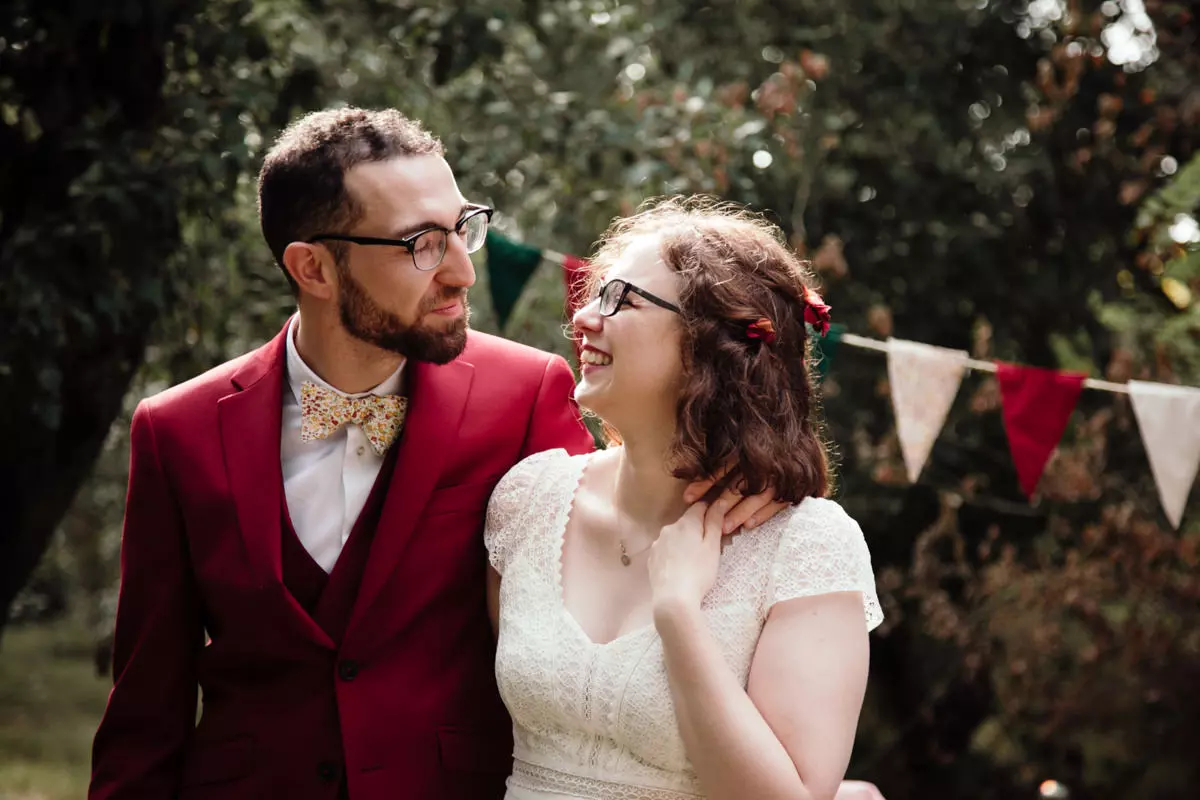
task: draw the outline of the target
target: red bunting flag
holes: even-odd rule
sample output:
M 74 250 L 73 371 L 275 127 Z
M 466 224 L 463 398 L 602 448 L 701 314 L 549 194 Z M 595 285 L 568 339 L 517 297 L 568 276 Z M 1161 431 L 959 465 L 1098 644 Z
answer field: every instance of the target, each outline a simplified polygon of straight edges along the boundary
M 1081 374 L 996 362 L 1002 400 L 1003 419 L 1020 485 L 1027 497 L 1032 497 L 1051 453 L 1059 442 L 1075 407 L 1086 376 Z
M 586 292 L 589 276 L 586 260 L 570 254 L 563 256 L 562 265 L 567 301 L 566 310 L 568 321 L 572 318 L 576 311 L 587 303 Z M 572 337 L 575 346 L 577 359 L 579 355 L 579 341 L 577 337 Z
M 563 256 L 562 266 L 566 290 L 568 318 L 586 303 L 585 294 L 588 277 L 587 262 L 582 258 L 569 254 Z

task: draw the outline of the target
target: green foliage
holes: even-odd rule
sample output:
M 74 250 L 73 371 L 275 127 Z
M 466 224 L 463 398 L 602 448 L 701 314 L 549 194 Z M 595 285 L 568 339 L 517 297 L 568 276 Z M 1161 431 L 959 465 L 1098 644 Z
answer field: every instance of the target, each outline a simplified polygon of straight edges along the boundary
M 97 722 L 107 698 L 107 687 L 97 678 L 92 658 L 96 643 L 89 631 L 67 620 L 50 625 L 13 631 L 5 640 L 5 657 L 0 660 L 0 700 L 5 710 L 0 716 L 0 786 L 6 799 L 74 800 L 86 795 L 90 769 L 90 750 Z
M 9 328 L 0 345 L 0 435 L 7 445 L 0 457 L 1 525 L 18 533 L 0 540 L 0 608 L 7 609 L 97 456 L 158 323 L 170 333 L 170 319 L 212 280 L 213 237 L 244 234 L 246 224 L 229 216 L 239 183 L 251 172 L 257 113 L 269 124 L 280 105 L 305 98 L 304 89 L 293 85 L 289 55 L 265 61 L 270 45 L 265 33 L 251 22 L 256 8 L 250 0 L 162 4 L 113 1 L 70 5 L 16 2 L 0 22 L 0 84 L 5 98 L 0 121 L 0 148 L 5 152 L 0 181 L 0 309 Z

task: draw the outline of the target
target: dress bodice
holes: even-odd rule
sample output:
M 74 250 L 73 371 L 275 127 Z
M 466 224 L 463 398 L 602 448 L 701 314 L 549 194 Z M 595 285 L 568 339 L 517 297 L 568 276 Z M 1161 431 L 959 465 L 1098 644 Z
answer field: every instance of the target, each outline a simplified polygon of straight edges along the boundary
M 591 455 L 571 456 L 561 449 L 532 455 L 513 468 L 497 486 L 489 506 L 485 537 L 492 565 L 501 573 L 500 628 L 496 667 L 497 683 L 514 722 L 514 773 L 509 782 L 509 798 L 565 797 L 664 800 L 703 796 L 677 726 L 659 635 L 651 623 L 603 644 L 592 642 L 563 604 L 561 569 L 563 540 L 575 494 Z M 862 592 L 866 626 L 871 630 L 882 620 L 867 547 L 859 527 L 835 502 L 810 497 L 746 534 L 733 538 L 722 553 L 716 582 L 701 606 L 730 669 L 745 687 L 756 644 L 772 604 L 789 598 L 849 590 Z

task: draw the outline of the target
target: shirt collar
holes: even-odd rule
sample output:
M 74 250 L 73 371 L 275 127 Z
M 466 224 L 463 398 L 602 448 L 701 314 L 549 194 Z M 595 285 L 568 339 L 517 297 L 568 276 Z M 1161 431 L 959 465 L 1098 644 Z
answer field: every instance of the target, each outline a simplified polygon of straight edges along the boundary
M 295 344 L 295 336 L 299 326 L 300 318 L 298 313 L 290 321 L 286 338 L 286 356 L 288 380 L 293 395 L 299 404 L 303 384 L 309 382 L 349 397 L 360 397 L 372 394 L 382 396 L 395 395 L 400 393 L 402 373 L 406 362 L 405 358 L 393 373 L 377 386 L 366 392 L 348 394 L 332 386 L 318 376 L 301 357 Z

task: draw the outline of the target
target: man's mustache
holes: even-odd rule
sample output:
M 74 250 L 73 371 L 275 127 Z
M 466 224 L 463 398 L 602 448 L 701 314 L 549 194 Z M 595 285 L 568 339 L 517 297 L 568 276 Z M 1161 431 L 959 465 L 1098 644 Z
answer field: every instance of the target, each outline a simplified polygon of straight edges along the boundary
M 422 305 L 422 311 L 427 312 L 447 305 L 459 299 L 463 300 L 464 304 L 468 293 L 467 289 L 463 287 L 456 287 L 440 293 L 436 296 L 425 301 Z

